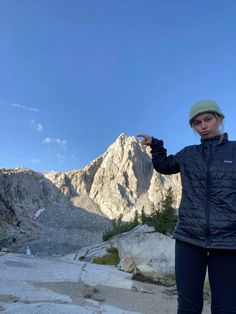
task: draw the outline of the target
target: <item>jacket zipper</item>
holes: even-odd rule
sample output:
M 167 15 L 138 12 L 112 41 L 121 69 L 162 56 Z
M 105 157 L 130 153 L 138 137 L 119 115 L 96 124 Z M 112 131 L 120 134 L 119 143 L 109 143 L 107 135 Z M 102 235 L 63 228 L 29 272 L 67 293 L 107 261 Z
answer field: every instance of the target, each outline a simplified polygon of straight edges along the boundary
M 210 167 L 212 160 L 213 148 L 211 140 L 209 143 L 209 155 L 207 161 L 207 169 L 206 188 L 206 227 L 205 232 L 206 230 L 206 242 L 208 248 L 210 245 L 210 198 L 211 184 Z

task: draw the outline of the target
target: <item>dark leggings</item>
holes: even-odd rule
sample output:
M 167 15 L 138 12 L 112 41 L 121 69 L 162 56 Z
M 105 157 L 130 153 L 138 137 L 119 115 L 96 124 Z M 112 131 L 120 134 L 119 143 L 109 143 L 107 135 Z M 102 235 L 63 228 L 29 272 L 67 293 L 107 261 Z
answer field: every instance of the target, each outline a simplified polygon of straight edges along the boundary
M 211 306 L 212 314 L 229 314 L 236 313 L 236 250 L 207 249 L 186 243 L 176 240 L 175 265 L 177 290 L 178 292 L 178 309 L 177 314 L 198 314 L 202 313 L 203 305 L 203 287 L 207 268 L 211 290 Z

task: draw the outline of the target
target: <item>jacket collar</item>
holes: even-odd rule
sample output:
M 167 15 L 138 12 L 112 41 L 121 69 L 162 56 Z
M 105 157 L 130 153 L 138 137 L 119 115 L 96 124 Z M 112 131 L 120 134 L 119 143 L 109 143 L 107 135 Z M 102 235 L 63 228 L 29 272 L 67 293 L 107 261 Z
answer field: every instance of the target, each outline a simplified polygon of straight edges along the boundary
M 228 134 L 226 133 L 222 134 L 221 134 L 214 137 L 210 139 L 205 139 L 201 138 L 201 143 L 203 146 L 207 146 L 211 144 L 211 145 L 216 146 L 216 145 L 228 142 Z M 222 137 L 223 135 L 223 139 Z

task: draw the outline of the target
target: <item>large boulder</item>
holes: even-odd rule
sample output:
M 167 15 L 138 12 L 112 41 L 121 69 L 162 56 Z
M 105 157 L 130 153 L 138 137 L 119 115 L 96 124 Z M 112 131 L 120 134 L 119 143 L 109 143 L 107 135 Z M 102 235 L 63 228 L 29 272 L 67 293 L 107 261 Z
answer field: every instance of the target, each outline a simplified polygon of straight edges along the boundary
M 146 277 L 149 277 L 155 280 L 161 277 L 166 273 L 170 273 L 174 272 L 174 245 L 175 247 L 174 239 L 161 233 L 155 232 L 153 227 L 144 226 L 140 225 L 131 232 L 122 237 L 119 238 L 118 243 L 118 250 L 121 260 L 118 266 L 119 269 L 130 272 L 131 271 L 134 273 L 140 273 Z
M 91 261 L 96 257 L 104 256 L 109 248 L 117 248 L 119 253 L 120 261 L 117 269 L 134 274 L 140 274 L 147 278 L 149 278 L 154 281 L 162 278 L 165 274 L 174 272 L 174 263 L 175 239 L 155 231 L 154 227 L 152 227 L 145 225 L 139 225 L 131 231 L 114 236 L 102 244 L 80 249 L 75 255 L 74 259 L 78 260 L 82 259 L 87 261 Z

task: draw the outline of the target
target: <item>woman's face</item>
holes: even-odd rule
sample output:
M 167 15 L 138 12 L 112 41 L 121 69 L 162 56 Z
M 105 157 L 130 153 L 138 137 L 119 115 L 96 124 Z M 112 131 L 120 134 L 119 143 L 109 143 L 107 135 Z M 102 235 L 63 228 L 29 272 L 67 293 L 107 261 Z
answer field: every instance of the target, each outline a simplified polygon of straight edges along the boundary
M 209 112 L 210 113 L 202 113 L 196 116 L 194 119 L 192 123 L 192 126 L 201 138 L 208 139 L 212 138 L 220 133 L 219 131 L 221 123 L 221 119 L 216 117 L 214 114 Z

